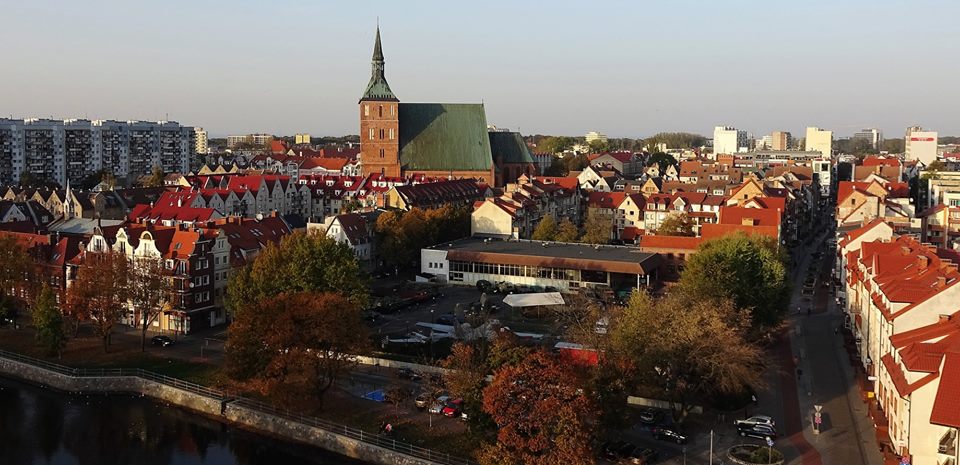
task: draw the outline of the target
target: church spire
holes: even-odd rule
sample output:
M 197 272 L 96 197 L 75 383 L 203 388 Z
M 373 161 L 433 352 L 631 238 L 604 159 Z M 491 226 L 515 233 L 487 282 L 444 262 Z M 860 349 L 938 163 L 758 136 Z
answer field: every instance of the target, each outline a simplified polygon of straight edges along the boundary
M 385 78 L 384 71 L 385 68 L 384 63 L 379 26 L 377 27 L 375 43 L 373 52 L 371 78 L 361 100 L 385 100 L 396 101 L 398 100 L 391 90 Z

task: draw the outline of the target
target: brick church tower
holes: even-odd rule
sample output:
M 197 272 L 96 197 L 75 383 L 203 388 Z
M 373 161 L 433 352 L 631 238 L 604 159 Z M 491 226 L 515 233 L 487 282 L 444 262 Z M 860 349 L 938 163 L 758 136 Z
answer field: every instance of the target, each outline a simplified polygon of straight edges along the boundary
M 371 174 L 382 174 L 393 177 L 399 177 L 401 173 L 399 154 L 399 117 L 398 100 L 391 90 L 384 76 L 384 59 L 381 46 L 380 32 L 378 26 L 372 60 L 372 69 L 371 78 L 363 95 L 359 102 L 360 120 L 360 159 L 364 176 Z

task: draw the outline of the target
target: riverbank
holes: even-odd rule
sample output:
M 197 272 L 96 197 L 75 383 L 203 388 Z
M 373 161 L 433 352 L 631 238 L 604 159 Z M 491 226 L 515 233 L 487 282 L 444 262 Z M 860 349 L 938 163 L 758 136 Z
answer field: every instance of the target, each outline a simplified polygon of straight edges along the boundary
M 313 445 L 338 454 L 376 464 L 423 465 L 473 465 L 469 461 L 384 437 L 377 434 L 278 409 L 256 401 L 228 395 L 218 390 L 140 369 L 108 368 L 74 368 L 0 350 L 0 375 L 22 379 L 38 385 L 74 393 L 137 393 L 209 416 L 224 422 L 262 432 L 292 441 Z

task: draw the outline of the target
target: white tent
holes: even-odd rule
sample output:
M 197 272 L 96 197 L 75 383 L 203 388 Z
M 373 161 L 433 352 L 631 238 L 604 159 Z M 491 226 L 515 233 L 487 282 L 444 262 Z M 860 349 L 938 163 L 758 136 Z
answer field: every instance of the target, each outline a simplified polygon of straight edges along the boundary
M 545 293 L 511 294 L 503 299 L 504 304 L 517 308 L 522 307 L 541 306 L 564 305 L 565 301 L 559 292 L 549 292 Z

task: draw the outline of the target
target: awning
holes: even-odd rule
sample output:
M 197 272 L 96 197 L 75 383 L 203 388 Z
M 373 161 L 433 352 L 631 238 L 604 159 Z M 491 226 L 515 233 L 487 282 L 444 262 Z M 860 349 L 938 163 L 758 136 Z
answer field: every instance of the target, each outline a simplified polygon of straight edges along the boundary
M 504 304 L 517 308 L 522 307 L 560 305 L 564 305 L 565 301 L 559 292 L 549 292 L 545 293 L 511 294 L 503 299 Z

